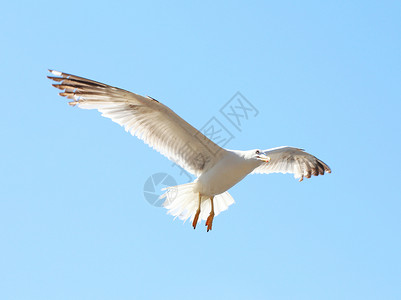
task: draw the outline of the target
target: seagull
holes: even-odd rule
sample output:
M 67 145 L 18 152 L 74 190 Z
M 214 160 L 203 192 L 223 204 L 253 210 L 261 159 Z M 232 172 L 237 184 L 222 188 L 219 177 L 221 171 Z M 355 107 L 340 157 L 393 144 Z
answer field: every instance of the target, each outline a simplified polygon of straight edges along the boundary
M 291 173 L 301 181 L 305 178 L 331 173 L 329 166 L 314 156 L 299 148 L 284 146 L 265 150 L 257 149 L 244 151 L 224 149 L 208 138 L 167 107 L 152 97 L 146 97 L 115 87 L 106 84 L 81 77 L 53 70 L 48 71 L 54 75 L 47 77 L 55 82 L 53 86 L 61 91 L 60 95 L 72 100 L 69 105 L 85 109 L 97 109 L 103 116 L 108 118 L 124 127 L 126 131 L 137 137 L 178 165 L 197 177 L 193 182 L 166 188 L 166 192 L 160 198 L 167 199 L 163 203 L 168 213 L 185 221 L 190 218 L 194 230 L 201 220 L 206 220 L 205 225 L 208 231 L 212 229 L 214 217 L 234 203 L 233 199 L 227 191 L 249 174 L 256 173 L 268 174 L 273 173 Z

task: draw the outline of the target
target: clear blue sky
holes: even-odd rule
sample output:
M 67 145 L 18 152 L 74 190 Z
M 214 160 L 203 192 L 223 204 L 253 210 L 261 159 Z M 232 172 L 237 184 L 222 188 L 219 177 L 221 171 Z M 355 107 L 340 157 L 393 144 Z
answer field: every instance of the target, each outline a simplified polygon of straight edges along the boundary
M 0 299 L 289 299 L 401 299 L 401 194 L 400 190 L 401 116 L 401 5 L 399 1 L 255 1 L 247 3 L 235 1 L 40 1 L 5 1 L 0 12 L 0 51 L 2 107 L 0 161 Z M 227 147 L 241 150 L 289 145 L 304 148 L 330 165 L 334 173 L 298 183 L 291 175 L 251 175 L 229 191 L 237 202 L 215 219 L 213 231 L 207 233 L 203 225 L 196 230 L 166 214 L 165 209 L 152 206 L 144 198 L 143 189 L 146 179 L 157 171 L 171 174 L 180 184 L 187 181 L 168 160 L 97 112 L 70 108 L 46 78 L 48 68 L 70 72 L 153 97 L 163 102 L 198 129 L 213 117 L 221 120 L 234 137 Z M 238 90 L 260 111 L 257 116 L 248 120 L 238 132 L 218 111 Z

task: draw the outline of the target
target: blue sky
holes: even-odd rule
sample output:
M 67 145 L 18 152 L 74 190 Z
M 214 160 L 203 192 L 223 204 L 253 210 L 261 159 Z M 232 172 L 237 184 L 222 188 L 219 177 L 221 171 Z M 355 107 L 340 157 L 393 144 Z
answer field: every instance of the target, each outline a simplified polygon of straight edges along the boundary
M 399 1 L 280 1 L 256 1 L 249 3 L 234 1 L 122 1 L 8 2 L 2 4 L 0 51 L 2 106 L 1 130 L 0 271 L 0 299 L 289 299 L 401 299 L 400 167 L 401 23 Z M 164 209 L 150 205 L 144 198 L 143 187 L 150 175 L 160 172 L 170 174 L 179 184 L 187 181 L 168 160 L 98 113 L 69 107 L 46 78 L 48 67 L 83 76 L 153 97 L 164 103 L 197 128 L 201 128 L 213 117 L 221 120 L 234 137 L 226 147 L 241 150 L 289 145 L 304 148 L 330 165 L 334 173 L 298 182 L 290 175 L 251 175 L 229 191 L 237 202 L 216 218 L 211 233 L 201 226 L 194 231 L 191 226 L 169 216 Z M 259 110 L 258 116 L 247 119 L 239 131 L 222 117 L 220 110 L 238 90 Z

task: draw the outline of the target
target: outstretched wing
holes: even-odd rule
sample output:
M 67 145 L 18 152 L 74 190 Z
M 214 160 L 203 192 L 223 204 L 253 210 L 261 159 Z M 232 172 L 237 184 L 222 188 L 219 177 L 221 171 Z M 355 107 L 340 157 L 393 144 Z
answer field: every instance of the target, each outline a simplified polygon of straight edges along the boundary
M 285 146 L 266 150 L 265 151 L 266 155 L 270 157 L 270 161 L 268 163 L 264 163 L 255 169 L 252 173 L 263 173 L 267 174 L 272 173 L 293 173 L 295 178 L 300 178 L 299 181 L 302 181 L 304 177 L 310 178 L 312 174 L 315 176 L 322 175 L 326 172 L 331 173 L 330 167 L 314 156 L 298 148 Z
M 54 76 L 47 77 L 58 83 L 52 85 L 61 90 L 60 95 L 73 100 L 68 104 L 85 109 L 97 109 L 102 115 L 111 119 L 125 128 L 125 130 L 136 136 L 168 158 L 191 173 L 198 175 L 213 166 L 225 150 L 213 142 L 167 107 L 153 98 L 141 96 L 122 89 L 84 78 L 61 72 L 49 70 Z

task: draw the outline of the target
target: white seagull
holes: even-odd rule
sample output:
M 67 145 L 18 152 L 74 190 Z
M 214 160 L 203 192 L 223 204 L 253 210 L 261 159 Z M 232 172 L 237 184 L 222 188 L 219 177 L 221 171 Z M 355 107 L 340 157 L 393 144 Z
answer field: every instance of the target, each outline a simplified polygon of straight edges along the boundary
M 57 83 L 52 85 L 61 90 L 60 95 L 73 100 L 68 104 L 85 109 L 96 109 L 105 116 L 124 127 L 126 131 L 137 137 L 172 161 L 197 177 L 194 182 L 167 188 L 165 193 L 161 197 L 166 199 L 163 204 L 173 216 L 186 220 L 190 218 L 194 229 L 201 220 L 206 220 L 207 231 L 211 230 L 214 217 L 234 203 L 233 197 L 226 191 L 251 173 L 291 173 L 301 181 L 306 177 L 322 175 L 326 172 L 331 173 L 330 168 L 322 161 L 301 149 L 287 146 L 264 150 L 257 149 L 244 151 L 230 150 L 222 148 L 209 139 L 166 106 L 151 97 L 144 97 L 119 88 L 77 76 L 53 70 L 49 70 L 54 76 L 47 77 Z

